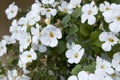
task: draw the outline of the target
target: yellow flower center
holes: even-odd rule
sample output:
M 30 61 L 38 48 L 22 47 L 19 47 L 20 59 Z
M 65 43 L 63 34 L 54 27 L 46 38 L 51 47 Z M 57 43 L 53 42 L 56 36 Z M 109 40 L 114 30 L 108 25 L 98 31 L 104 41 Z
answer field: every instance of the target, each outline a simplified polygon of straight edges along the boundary
M 28 53 L 27 58 L 31 58 L 32 56 L 33 55 L 29 54 Z
M 114 39 L 113 38 L 109 38 L 109 42 L 114 42 Z
M 110 76 L 115 77 L 117 75 L 114 73 Z
M 67 9 L 64 8 L 63 10 L 66 14 L 67 13 Z
M 48 9 L 47 8 L 47 12 L 50 12 L 52 10 Z
M 88 12 L 88 14 L 89 16 L 92 12 L 90 9 Z
M 52 39 L 54 36 L 55 35 L 51 32 L 50 31 L 49 35 Z
M 106 7 L 107 12 L 109 10 L 111 9 L 108 7 Z
M 74 58 L 78 58 L 78 53 L 75 53 L 74 56 Z
M 101 69 L 104 69 L 106 67 L 103 65 L 101 65 Z
M 28 38 L 27 41 L 29 43 L 31 43 L 31 39 Z
M 118 15 L 117 20 L 120 21 L 120 16 L 119 17 Z

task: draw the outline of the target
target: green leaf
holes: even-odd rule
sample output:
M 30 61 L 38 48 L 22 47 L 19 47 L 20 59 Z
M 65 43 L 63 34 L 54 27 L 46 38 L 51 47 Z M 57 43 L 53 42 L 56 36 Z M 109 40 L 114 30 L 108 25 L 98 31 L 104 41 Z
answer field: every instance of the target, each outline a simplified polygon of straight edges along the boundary
M 102 42 L 98 39 L 92 44 L 98 47 L 102 47 L 101 46 L 103 42 Z
M 77 8 L 79 9 L 74 10 L 71 15 L 72 15 L 73 18 L 77 18 L 82 14 L 81 9 L 82 8 Z
M 88 65 L 84 66 L 82 70 L 92 72 L 94 72 L 96 67 L 96 63 L 94 62 L 90 65 Z
M 120 4 L 120 0 L 113 0 L 112 3 L 115 3 Z
M 89 36 L 93 28 L 94 27 L 86 24 L 81 24 L 80 27 L 80 32 L 82 35 L 87 37 L 88 36 Z
M 61 40 L 60 42 L 59 40 L 58 46 L 54 49 L 57 53 L 61 54 L 62 53 L 66 50 L 66 43 L 65 42 Z
M 66 15 L 62 20 L 62 24 L 65 25 L 69 22 L 71 18 L 70 15 Z
M 82 68 L 81 69 L 82 66 L 78 64 L 79 65 L 77 65 L 72 69 L 71 73 L 72 75 L 76 75 L 80 72 Z
M 96 41 L 98 39 L 99 35 L 101 32 L 101 30 L 97 30 L 92 32 L 91 31 L 90 38 L 92 41 Z
M 49 79 L 47 80 L 56 80 L 55 76 L 51 75 L 50 74 L 47 78 Z
M 78 28 L 76 24 L 72 24 L 74 25 L 69 28 L 69 32 L 67 32 L 71 35 L 76 33 L 77 31 L 78 33 Z

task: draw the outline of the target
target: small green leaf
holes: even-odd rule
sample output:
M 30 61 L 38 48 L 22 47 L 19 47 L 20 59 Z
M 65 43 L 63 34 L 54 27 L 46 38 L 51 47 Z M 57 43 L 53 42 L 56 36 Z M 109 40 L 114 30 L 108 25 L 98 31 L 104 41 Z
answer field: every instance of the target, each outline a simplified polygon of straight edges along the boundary
M 94 62 L 90 65 L 88 65 L 84 66 L 82 70 L 86 71 L 93 72 L 95 71 L 96 63 Z
M 92 41 L 96 41 L 98 39 L 99 35 L 101 32 L 101 30 L 97 30 L 92 32 L 91 31 L 90 38 Z
M 79 65 L 77 65 L 72 69 L 71 73 L 72 75 L 76 75 L 80 72 L 82 68 L 81 69 L 82 66 L 78 64 Z
M 81 9 L 82 8 L 77 8 L 79 9 L 74 10 L 71 15 L 72 15 L 73 18 L 77 18 L 82 14 Z
M 120 4 L 120 0 L 113 0 L 112 3 L 115 3 Z
M 93 28 L 93 26 L 90 26 L 86 24 L 81 24 L 80 27 L 80 32 L 82 35 L 87 37 L 88 36 L 89 36 Z
M 62 20 L 62 24 L 65 25 L 69 22 L 71 18 L 70 15 L 66 15 Z
M 103 42 L 102 42 L 98 39 L 92 44 L 98 47 L 102 47 L 101 46 Z
M 57 53 L 61 54 L 62 53 L 66 50 L 66 43 L 63 41 L 59 41 L 58 46 L 54 49 Z
M 78 28 L 76 24 L 72 24 L 74 25 L 70 27 L 69 30 L 69 34 L 71 35 L 76 33 L 77 31 L 78 33 Z

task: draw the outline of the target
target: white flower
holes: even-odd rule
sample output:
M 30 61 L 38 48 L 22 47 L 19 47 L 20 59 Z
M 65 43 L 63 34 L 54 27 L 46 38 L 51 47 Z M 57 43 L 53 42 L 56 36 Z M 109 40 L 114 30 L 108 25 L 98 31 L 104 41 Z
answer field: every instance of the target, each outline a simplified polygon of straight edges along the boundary
M 54 0 L 42 0 L 42 3 L 45 4 L 52 4 L 56 1 Z
M 99 69 L 104 71 L 108 73 L 109 74 L 113 74 L 114 70 L 113 70 L 111 65 L 110 62 L 107 61 L 99 57 L 97 57 L 96 62 L 96 69 Z
M 81 80 L 88 80 L 89 78 L 89 74 L 87 72 L 83 71 L 82 71 L 78 73 L 78 79 Z
M 41 32 L 41 38 L 40 39 L 42 44 L 45 44 L 43 45 L 53 47 L 57 46 L 58 42 L 57 38 L 58 39 L 61 39 L 62 38 L 62 34 L 60 29 L 55 27 L 56 26 L 50 25 L 49 25 L 44 28 L 43 29 Z
M 57 14 L 57 10 L 55 9 L 50 8 L 46 8 L 45 10 L 45 14 L 46 18 L 50 19 L 52 17 L 50 16 L 55 16 Z
M 115 70 L 113 74 L 111 74 L 111 77 L 115 80 L 120 80 L 120 72 L 119 72 Z
M 31 7 L 31 10 L 38 14 L 40 14 L 40 12 L 42 4 L 39 2 L 35 2 L 37 3 L 33 3 Z
M 85 4 L 82 8 L 81 22 L 84 23 L 85 23 L 85 22 L 88 18 L 88 23 L 89 25 L 93 25 L 96 21 L 95 15 L 98 13 L 98 10 L 96 6 L 95 5 L 94 1 L 93 1 L 89 4 Z
M 112 66 L 118 71 L 120 71 L 120 52 L 118 52 L 114 54 L 113 57 L 112 62 Z
M 120 23 L 119 23 L 113 22 L 115 23 L 111 23 L 109 26 L 110 31 L 111 29 L 111 32 L 117 33 L 120 32 Z
M 80 7 L 81 0 L 70 0 L 70 2 L 68 6 L 69 9 L 74 9 L 72 8 Z
M 1 40 L 0 43 L 0 56 L 2 56 L 7 52 L 6 41 L 5 40 Z
M 98 70 L 95 70 L 95 74 L 97 77 L 97 79 L 95 80 L 113 80 L 111 76 L 110 76 L 104 71 L 100 69 L 96 69 Z
M 69 8 L 72 7 L 65 1 L 61 1 L 61 6 L 58 6 L 58 9 L 62 12 L 70 14 L 72 13 L 73 9 Z
M 8 70 L 7 76 L 8 74 L 8 79 L 11 80 L 16 80 L 17 75 L 18 77 L 17 70 L 13 69 L 15 70 L 10 70 L 12 71 Z
M 37 44 L 32 44 L 32 48 L 35 50 L 37 50 L 42 53 L 46 52 L 47 51 L 47 47 L 45 45 L 41 44 L 37 45 L 39 44 L 35 45 Z
M 66 57 L 68 58 L 68 62 L 72 64 L 72 63 L 76 63 L 76 64 L 80 62 L 81 59 L 84 54 L 84 49 L 80 47 L 82 46 L 78 44 L 75 44 L 71 46 L 71 48 L 66 51 Z
M 24 49 L 27 49 L 31 42 L 31 37 L 29 33 L 25 32 L 21 32 L 20 34 L 19 45 L 20 43 L 19 50 L 21 52 L 23 52 Z
M 109 2 L 105 1 L 104 0 L 104 5 L 102 2 L 100 5 L 100 11 L 105 12 L 109 11 L 110 9 L 111 11 L 111 6 Z
M 32 61 L 37 59 L 37 55 L 31 47 L 30 51 L 27 51 L 23 52 L 21 56 L 20 57 L 25 63 L 32 62 Z
M 46 52 L 47 51 L 47 47 L 44 45 L 42 44 L 38 46 L 39 48 L 38 47 L 39 52 Z
M 118 39 L 115 35 L 114 33 L 110 32 L 102 32 L 99 36 L 99 40 L 105 43 L 102 44 L 102 49 L 105 51 L 110 51 L 112 49 L 112 45 L 113 47 L 116 43 L 117 45 Z
M 5 11 L 6 14 L 8 19 L 12 19 L 13 18 L 17 15 L 18 11 L 18 6 L 14 4 L 16 3 L 14 1 L 13 3 L 9 5 L 9 6 Z
M 19 76 L 15 79 L 18 80 L 30 80 L 30 77 L 29 77 L 25 75 L 21 75 L 23 76 Z
M 37 23 L 35 27 L 31 27 L 31 32 L 33 36 L 32 39 L 32 43 L 34 44 L 38 44 L 40 40 L 41 33 L 42 27 L 38 24 Z
M 7 80 L 7 77 L 5 76 L 0 76 L 0 80 Z
M 79 79 L 75 76 L 74 75 L 70 76 L 67 80 L 77 80 Z
M 28 73 L 31 72 L 26 69 L 27 65 L 28 64 L 24 61 L 25 60 L 21 58 L 22 56 L 20 54 L 20 58 L 18 62 L 18 67 L 19 65 L 20 69 L 21 67 L 25 75 L 26 74 Z
M 16 41 L 12 36 L 4 35 L 3 38 L 6 42 L 6 44 L 14 44 Z
M 34 11 L 29 11 L 31 12 L 28 12 L 26 16 L 28 25 L 32 26 L 37 22 L 41 20 L 41 18 L 39 14 Z

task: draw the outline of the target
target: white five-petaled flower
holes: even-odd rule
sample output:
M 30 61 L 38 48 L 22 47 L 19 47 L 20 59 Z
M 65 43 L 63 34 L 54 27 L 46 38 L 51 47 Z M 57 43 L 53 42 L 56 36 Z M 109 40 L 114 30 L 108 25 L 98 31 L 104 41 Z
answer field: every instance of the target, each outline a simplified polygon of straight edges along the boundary
M 16 80 L 17 76 L 18 76 L 17 71 L 18 70 L 13 69 L 15 70 L 8 70 L 8 74 L 7 72 L 8 78 L 10 80 Z
M 71 76 L 66 80 L 78 80 L 77 76 L 73 75 Z
M 114 80 L 120 80 L 120 72 L 116 70 L 115 70 L 113 74 L 111 74 L 111 76 L 113 79 Z
M 18 6 L 14 4 L 16 3 L 14 1 L 13 3 L 9 5 L 9 6 L 5 11 L 6 14 L 8 19 L 12 19 L 13 18 L 17 15 L 18 11 Z
M 25 63 L 32 62 L 32 61 L 37 59 L 37 55 L 33 49 L 31 47 L 30 51 L 26 51 L 21 54 L 23 55 L 20 55 L 20 57 Z
M 42 3 L 45 4 L 52 4 L 56 1 L 54 0 L 42 0 Z
M 65 1 L 61 1 L 61 5 L 57 7 L 59 8 L 58 9 L 62 12 L 66 13 L 71 14 L 73 10 L 73 9 L 69 7 L 71 7 L 70 4 Z
M 1 40 L 0 43 L 0 56 L 3 56 L 7 51 L 6 45 L 6 41 L 5 40 Z
M 120 71 L 120 52 L 118 52 L 113 55 L 112 64 L 113 68 L 114 68 L 118 71 Z
M 110 64 L 111 63 L 99 57 L 97 57 L 96 62 L 96 70 L 98 70 L 99 69 L 104 71 L 108 73 L 109 74 L 113 74 L 114 72 L 113 68 L 112 70 L 112 65 Z
M 95 5 L 94 1 L 93 1 L 89 4 L 85 4 L 82 8 L 81 22 L 84 23 L 85 23 L 86 20 L 88 20 L 88 24 L 91 25 L 93 25 L 96 21 L 95 15 L 98 13 L 98 9 Z
M 105 51 L 110 51 L 112 48 L 113 45 L 114 47 L 115 43 L 116 45 L 119 39 L 115 36 L 115 34 L 111 32 L 102 32 L 99 36 L 99 40 L 105 43 L 102 44 L 102 49 Z
M 66 52 L 66 57 L 68 58 L 68 62 L 72 64 L 72 63 L 76 63 L 76 64 L 80 62 L 81 59 L 84 54 L 84 50 L 85 49 L 81 48 L 81 45 L 72 43 L 71 48 L 69 48 Z
M 71 9 L 75 8 L 80 7 L 81 0 L 70 0 L 70 2 L 68 6 L 69 9 Z
M 95 70 L 95 76 L 96 74 L 97 78 L 93 80 L 113 80 L 111 76 L 107 74 L 104 70 L 98 69 Z
M 62 34 L 60 29 L 55 27 L 54 25 L 49 25 L 44 28 L 43 29 L 41 32 L 41 38 L 40 36 L 41 43 L 47 46 L 53 47 L 57 46 L 58 42 L 57 38 L 58 39 L 61 39 L 62 38 Z

